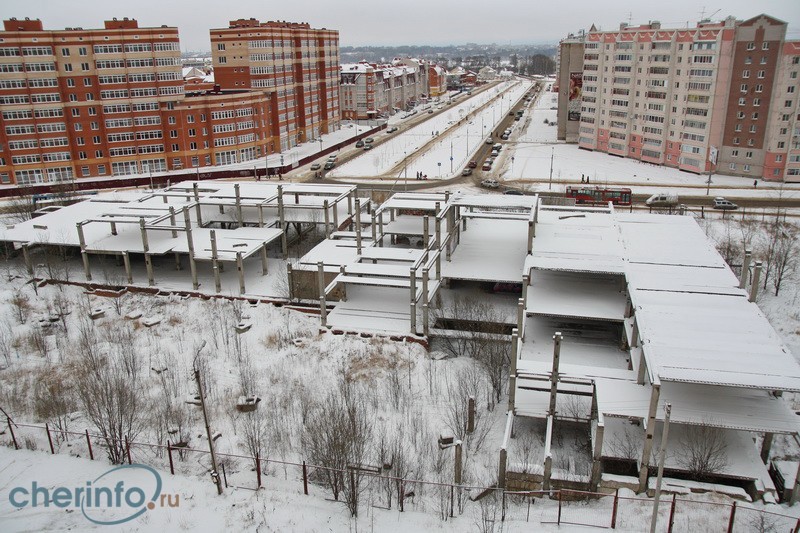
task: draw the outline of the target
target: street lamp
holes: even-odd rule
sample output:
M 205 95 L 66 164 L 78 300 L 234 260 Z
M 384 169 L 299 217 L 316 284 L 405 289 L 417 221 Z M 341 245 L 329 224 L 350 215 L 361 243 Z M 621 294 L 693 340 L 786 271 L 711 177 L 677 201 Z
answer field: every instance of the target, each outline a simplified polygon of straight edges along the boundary
M 404 179 L 408 180 L 407 179 L 407 153 L 408 152 L 404 151 Z
M 513 168 L 515 156 L 511 156 L 511 166 L 512 178 L 513 176 Z
M 438 167 L 438 177 L 441 178 L 441 162 L 439 162 L 437 163 Z

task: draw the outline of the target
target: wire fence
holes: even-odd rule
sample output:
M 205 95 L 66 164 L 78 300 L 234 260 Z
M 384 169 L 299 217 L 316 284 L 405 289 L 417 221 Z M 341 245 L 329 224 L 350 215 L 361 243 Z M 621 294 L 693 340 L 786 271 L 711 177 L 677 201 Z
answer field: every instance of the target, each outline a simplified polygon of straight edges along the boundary
M 409 510 L 437 514 L 443 521 L 461 515 L 469 504 L 473 519 L 485 531 L 495 530 L 501 522 L 506 531 L 526 530 L 533 524 L 571 525 L 628 531 L 650 530 L 654 503 L 653 498 L 620 496 L 619 492 L 605 493 L 563 489 L 552 490 L 514 491 L 499 488 L 395 477 L 381 466 L 350 466 L 344 469 L 237 454 L 216 452 L 220 481 L 223 487 L 257 490 L 267 482 L 264 478 L 282 478 L 304 495 L 329 500 L 331 495 L 328 479 L 337 474 L 342 483 L 338 497 L 344 504 L 347 491 L 358 492 L 361 505 L 402 512 Z M 173 475 L 196 476 L 199 471 L 211 474 L 210 451 L 171 443 L 160 444 L 108 438 L 96 433 L 65 431 L 45 425 L 15 423 L 9 418 L 7 422 L 7 445 L 19 449 L 39 450 L 55 454 L 67 448 L 70 454 L 95 460 L 108 460 L 107 448 L 111 444 L 121 446 L 123 462 L 143 464 L 168 471 Z M 713 502 L 690 499 L 674 494 L 660 499 L 656 532 L 726 531 L 732 533 L 757 531 L 800 532 L 800 518 L 755 507 L 745 502 Z

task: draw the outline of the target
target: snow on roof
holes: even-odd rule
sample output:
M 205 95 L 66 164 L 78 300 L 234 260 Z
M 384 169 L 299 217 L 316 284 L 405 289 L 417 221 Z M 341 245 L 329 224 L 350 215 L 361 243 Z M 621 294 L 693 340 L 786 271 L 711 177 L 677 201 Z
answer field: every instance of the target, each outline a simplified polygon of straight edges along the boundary
M 624 317 L 626 302 L 623 279 L 618 276 L 587 276 L 575 273 L 534 270 L 531 274 L 530 284 L 528 290 L 526 313 L 553 316 L 586 318 L 621 322 Z
M 523 268 L 527 252 L 528 221 L 495 219 L 483 219 L 475 218 L 469 220 L 466 230 L 461 231 L 459 244 L 451 255 L 451 261 L 441 261 L 442 277 L 467 280 L 521 283 Z
M 396 334 L 410 331 L 410 313 L 409 288 L 380 287 L 347 285 L 347 300 L 338 302 L 335 308 L 327 314 L 327 324 L 333 329 L 337 329 L 384 334 Z
M 463 207 L 510 209 L 532 210 L 538 200 L 538 196 L 498 195 L 474 194 L 463 194 L 457 193 L 453 198 L 453 204 Z
M 532 269 L 623 274 L 624 270 L 622 258 L 622 247 L 619 241 L 619 236 L 612 217 L 606 214 L 590 212 L 577 213 L 544 210 L 540 209 L 535 230 L 536 234 L 533 244 L 533 254 L 526 259 L 525 271 Z

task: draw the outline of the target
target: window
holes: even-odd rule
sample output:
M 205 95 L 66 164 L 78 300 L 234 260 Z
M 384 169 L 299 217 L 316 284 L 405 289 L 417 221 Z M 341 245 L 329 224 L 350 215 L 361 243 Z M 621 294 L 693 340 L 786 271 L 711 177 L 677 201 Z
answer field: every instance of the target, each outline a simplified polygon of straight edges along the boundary
M 70 78 L 68 78 L 67 81 L 67 86 L 70 87 L 75 87 L 75 84 L 74 79 Z
M 750 166 L 749 164 L 745 164 L 743 168 L 743 169 L 745 172 L 749 172 L 750 170 Z
M 753 106 L 757 107 L 760 106 L 760 98 L 754 98 L 753 102 Z
M 769 42 L 763 42 L 762 45 L 762 50 L 769 50 Z
M 745 93 L 746 93 L 748 89 L 748 85 L 746 84 L 741 84 L 740 88 L 740 92 Z
M 757 77 L 760 79 L 763 79 L 765 76 L 765 71 L 763 70 L 759 70 L 758 73 Z
M 742 125 L 737 123 L 734 130 L 736 132 L 741 132 L 742 130 Z
M 752 120 L 757 120 L 759 117 L 759 113 L 757 112 L 753 112 L 752 115 Z
M 753 152 L 751 151 L 747 151 L 745 157 L 749 159 L 750 158 L 752 158 L 753 154 Z
M 749 78 L 750 76 L 750 71 L 746 69 L 744 69 L 742 74 L 742 78 Z
M 784 107 L 792 107 L 792 101 L 790 100 L 785 100 Z
M 738 157 L 739 153 L 739 151 L 737 150 L 732 150 L 731 154 L 733 158 L 734 157 Z
M 783 160 L 783 156 L 781 155 L 776 155 L 775 158 L 775 162 L 782 162 Z
M 795 91 L 795 87 L 796 86 L 792 85 L 787 88 L 787 93 L 794 93 Z
M 755 44 L 753 42 L 749 42 L 747 46 L 747 50 L 755 50 Z
M 218 62 L 221 64 L 223 64 L 227 63 L 227 61 L 226 57 L 223 56 L 218 58 Z
M 740 99 L 739 97 L 738 104 L 739 106 L 743 106 L 746 105 L 746 98 L 742 97 Z
M 95 158 L 99 158 L 98 159 L 103 157 L 103 153 L 102 150 L 96 150 L 95 153 Z
M 93 144 L 101 144 L 101 140 L 100 136 L 93 136 L 92 140 L 93 142 Z
M 73 69 L 72 64 L 67 63 L 67 64 L 64 65 L 64 70 L 67 72 L 71 72 Z
M 61 51 L 62 56 L 65 57 L 66 57 L 70 56 L 70 52 L 69 48 L 62 48 Z
M 755 87 L 755 92 L 759 93 L 763 92 L 763 84 L 757 84 Z
M 87 54 L 87 49 L 86 47 L 83 47 L 79 48 L 79 55 L 82 56 L 86 56 Z
M 83 78 L 83 83 L 84 87 L 88 87 L 92 86 L 92 82 L 91 78 Z
M 218 43 L 217 47 L 218 51 L 225 51 L 226 47 L 225 49 L 226 45 L 223 43 Z
M 751 125 L 749 130 L 751 134 L 752 133 L 756 133 L 756 125 Z
M 75 117 L 79 117 L 80 115 L 80 109 L 78 108 L 72 108 L 71 111 L 72 116 Z

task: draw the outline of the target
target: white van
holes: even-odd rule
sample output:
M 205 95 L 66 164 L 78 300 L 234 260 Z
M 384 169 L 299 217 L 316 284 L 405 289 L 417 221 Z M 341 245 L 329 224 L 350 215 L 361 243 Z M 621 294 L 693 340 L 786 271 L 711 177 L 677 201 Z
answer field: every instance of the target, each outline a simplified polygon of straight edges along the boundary
M 652 207 L 667 207 L 669 208 L 678 206 L 679 200 L 678 195 L 671 193 L 659 193 L 653 195 L 649 198 L 645 202 L 647 206 Z

